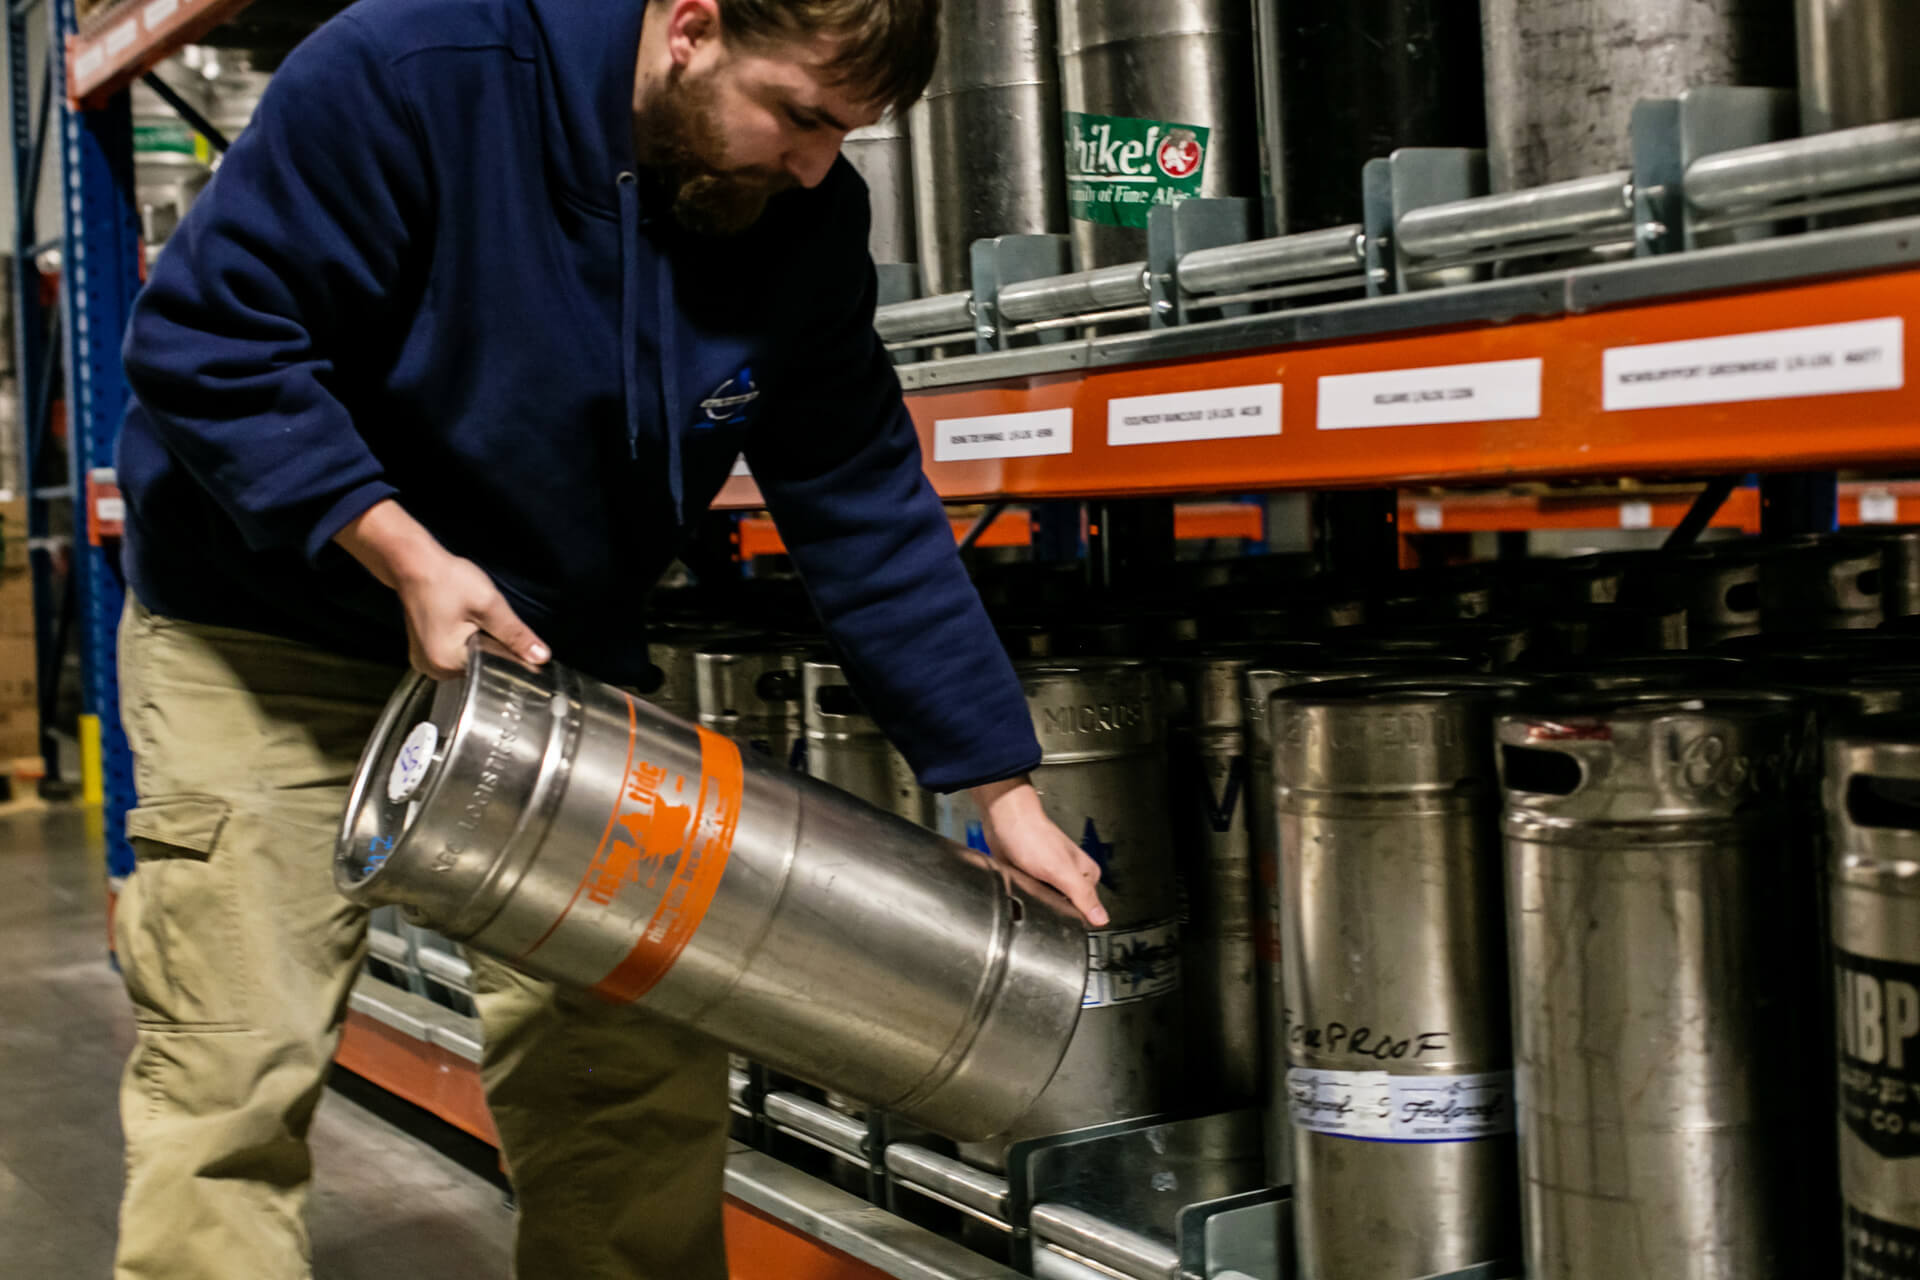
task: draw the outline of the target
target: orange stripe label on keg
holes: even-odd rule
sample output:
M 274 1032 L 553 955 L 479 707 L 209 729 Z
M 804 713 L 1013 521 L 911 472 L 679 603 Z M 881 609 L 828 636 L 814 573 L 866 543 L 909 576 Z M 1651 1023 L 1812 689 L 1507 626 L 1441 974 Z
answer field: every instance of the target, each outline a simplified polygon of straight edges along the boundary
M 594 987 L 595 993 L 614 1002 L 630 1002 L 641 998 L 666 975 L 703 922 L 723 877 L 738 827 L 745 773 L 737 743 L 700 727 L 701 773 L 696 783 L 680 776 L 669 779 L 666 771 L 643 760 L 633 761 L 605 844 L 589 873 L 588 897 L 607 903 L 629 884 L 642 884 L 660 890 L 659 901 L 628 956 Z

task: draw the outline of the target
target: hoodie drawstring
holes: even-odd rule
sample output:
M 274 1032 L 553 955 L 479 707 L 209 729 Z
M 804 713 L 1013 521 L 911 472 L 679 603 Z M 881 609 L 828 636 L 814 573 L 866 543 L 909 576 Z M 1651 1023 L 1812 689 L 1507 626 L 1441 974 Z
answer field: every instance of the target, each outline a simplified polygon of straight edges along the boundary
M 621 352 L 630 459 L 639 460 L 641 416 L 637 337 L 642 291 L 639 276 L 642 258 L 638 181 L 632 172 L 623 172 L 617 178 L 622 254 Z M 684 524 L 678 373 L 675 346 L 676 318 L 674 314 L 670 270 L 664 254 L 658 259 L 657 301 L 661 350 L 661 387 L 665 419 L 663 430 L 667 446 L 667 476 L 676 526 Z

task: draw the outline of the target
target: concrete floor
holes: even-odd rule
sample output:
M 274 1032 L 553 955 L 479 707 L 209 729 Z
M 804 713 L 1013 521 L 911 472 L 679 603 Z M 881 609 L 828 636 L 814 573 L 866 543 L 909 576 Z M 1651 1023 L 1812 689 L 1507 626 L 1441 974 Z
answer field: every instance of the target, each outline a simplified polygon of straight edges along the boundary
M 84 1280 L 109 1276 L 122 1174 L 116 1101 L 119 1073 L 132 1044 L 131 1019 L 119 979 L 108 963 L 105 939 L 105 879 L 99 838 L 76 809 L 42 808 L 31 802 L 0 809 L 0 1276 L 10 1280 Z M 317 1172 L 309 1211 L 317 1280 L 483 1280 L 507 1276 L 512 1225 L 492 1149 L 345 1072 L 336 1072 L 311 1134 Z

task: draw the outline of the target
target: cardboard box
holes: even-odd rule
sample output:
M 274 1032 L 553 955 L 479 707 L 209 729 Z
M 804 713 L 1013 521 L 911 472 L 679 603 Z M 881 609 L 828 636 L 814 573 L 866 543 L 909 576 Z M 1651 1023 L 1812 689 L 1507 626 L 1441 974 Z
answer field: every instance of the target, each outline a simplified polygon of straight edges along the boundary
M 33 708 L 37 706 L 37 690 L 35 647 L 32 638 L 0 637 L 0 711 Z
M 0 570 L 0 638 L 31 638 L 35 632 L 31 576 L 23 570 Z
M 14 759 L 39 756 L 40 750 L 37 709 L 29 707 L 8 710 L 0 709 L 0 770 L 4 770 Z
M 0 572 L 23 570 L 28 566 L 27 523 L 24 499 L 16 499 L 0 504 Z

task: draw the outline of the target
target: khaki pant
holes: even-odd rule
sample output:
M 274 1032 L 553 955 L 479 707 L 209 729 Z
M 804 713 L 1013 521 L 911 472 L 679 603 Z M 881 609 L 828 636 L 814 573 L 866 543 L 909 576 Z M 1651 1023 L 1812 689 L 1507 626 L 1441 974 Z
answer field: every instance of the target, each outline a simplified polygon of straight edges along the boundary
M 139 865 L 120 898 L 115 938 L 138 1028 L 121 1095 L 127 1169 L 115 1275 L 122 1280 L 290 1280 L 311 1276 L 304 1208 L 311 1170 L 306 1138 L 365 951 L 366 914 L 335 892 L 330 863 L 351 774 L 379 710 L 403 673 L 253 633 L 181 623 L 129 605 L 120 633 L 122 707 L 141 801 L 127 821 Z M 723 1280 L 722 1181 L 727 1122 L 725 1053 L 711 1040 L 547 985 L 475 956 L 475 991 L 486 1042 L 482 1075 L 520 1207 L 515 1273 L 525 1280 Z

